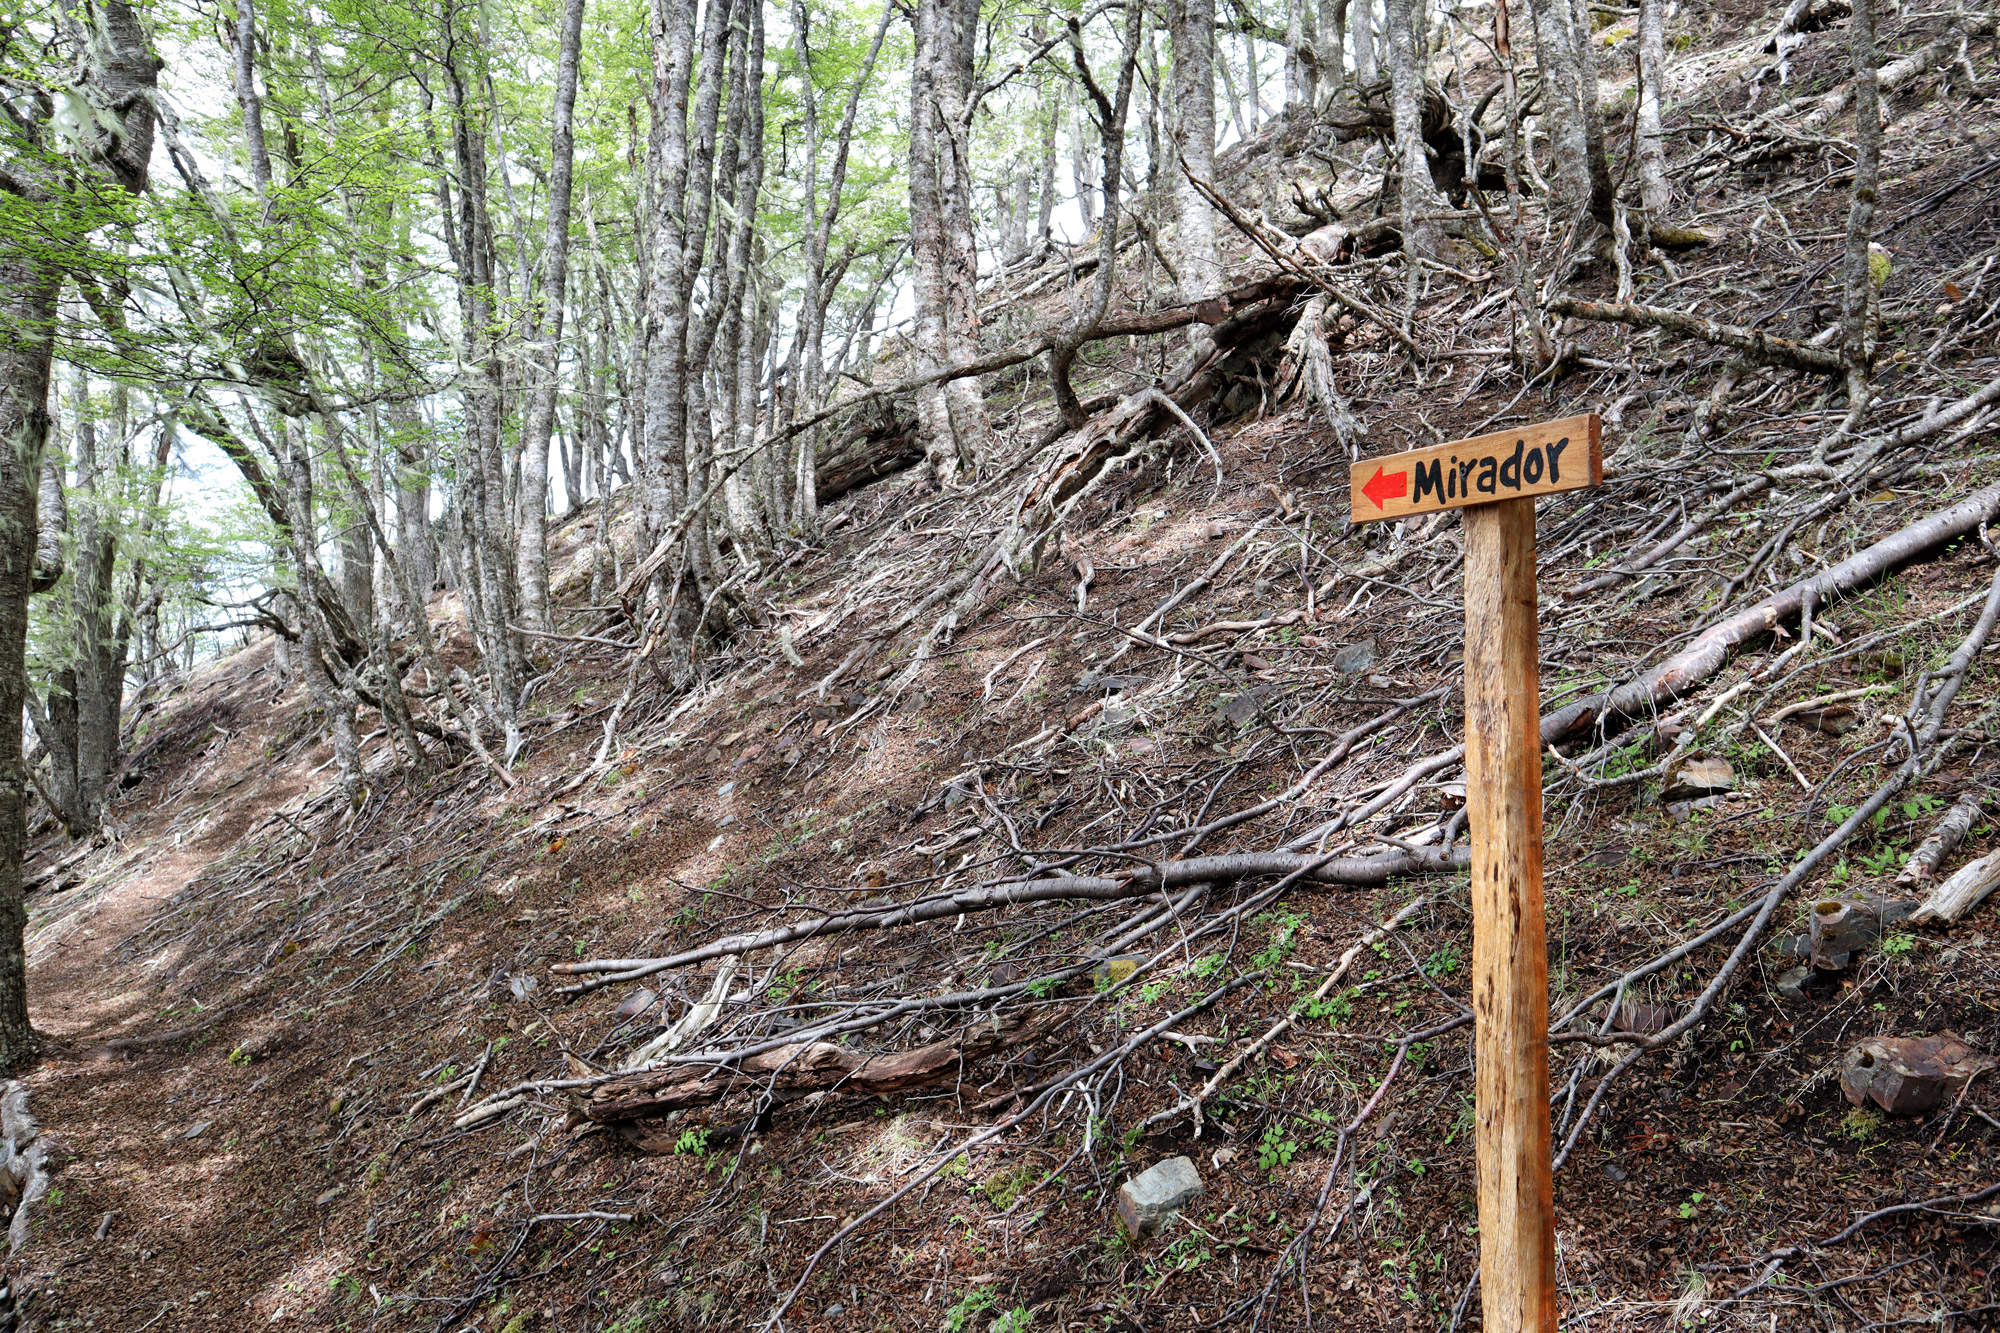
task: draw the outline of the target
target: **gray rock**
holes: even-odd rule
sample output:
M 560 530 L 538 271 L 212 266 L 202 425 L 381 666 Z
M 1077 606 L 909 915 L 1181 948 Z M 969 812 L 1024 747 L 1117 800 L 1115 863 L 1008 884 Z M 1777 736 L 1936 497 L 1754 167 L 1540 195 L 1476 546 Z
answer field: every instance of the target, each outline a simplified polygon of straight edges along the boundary
M 1780 995 L 1789 1000 L 1797 1001 L 1805 998 L 1805 985 L 1811 975 L 1811 968 L 1802 965 L 1791 968 L 1778 978 L 1777 985 Z
M 1233 696 L 1220 706 L 1220 712 L 1225 719 L 1239 727 L 1246 727 L 1256 721 L 1259 715 L 1258 697 L 1262 690 L 1247 690 Z
M 1378 655 L 1376 643 L 1371 637 L 1344 646 L 1333 655 L 1332 664 L 1336 670 L 1348 675 L 1360 674 L 1374 664 Z
M 1660 793 L 1663 803 L 1690 800 L 1718 795 L 1735 789 L 1736 779 L 1732 766 L 1723 758 L 1712 756 L 1696 756 L 1686 760 L 1668 775 Z
M 1203 1183 L 1195 1166 L 1186 1156 L 1169 1158 L 1124 1183 L 1116 1193 L 1118 1214 L 1126 1230 L 1135 1237 L 1142 1238 L 1150 1235 L 1203 1192 Z
M 1677 823 L 1686 821 L 1697 811 L 1717 808 L 1724 803 L 1724 798 L 1718 794 L 1690 800 L 1678 800 L 1667 803 L 1664 809 L 1670 820 Z

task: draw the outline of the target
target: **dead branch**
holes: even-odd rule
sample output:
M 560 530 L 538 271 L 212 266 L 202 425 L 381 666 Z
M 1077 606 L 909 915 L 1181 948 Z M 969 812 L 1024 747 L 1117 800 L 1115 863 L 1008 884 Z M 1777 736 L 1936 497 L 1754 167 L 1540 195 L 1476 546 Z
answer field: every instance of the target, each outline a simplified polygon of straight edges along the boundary
M 1631 302 L 1604 303 L 1559 296 L 1546 304 L 1549 313 L 1600 322 L 1615 322 L 1634 327 L 1664 329 L 1744 352 L 1749 359 L 1766 364 L 1782 365 L 1816 374 L 1841 374 L 1843 367 L 1839 353 L 1683 312 Z
M 1598 727 L 1612 728 L 1626 720 L 1642 716 L 1698 687 L 1719 670 L 1737 648 L 1799 614 L 1808 596 L 1818 605 L 1865 586 L 1952 540 L 1974 533 L 2000 509 L 2000 484 L 1976 492 L 1948 508 L 1901 529 L 1823 573 L 1800 582 L 1702 632 L 1688 648 L 1641 677 L 1602 694 L 1587 697 L 1543 717 L 1542 738 L 1545 744 L 1560 744 L 1579 739 Z
M 713 959 L 864 930 L 888 930 L 962 915 L 1033 903 L 1121 900 L 1190 886 L 1300 873 L 1317 882 L 1354 887 L 1379 887 L 1395 877 L 1424 873 L 1449 873 L 1467 866 L 1466 855 L 1427 848 L 1374 857 L 1330 858 L 1275 852 L 1193 858 L 1140 868 L 1121 878 L 1073 876 L 984 884 L 954 893 L 876 909 L 833 913 L 790 926 L 749 935 L 728 937 L 663 959 L 598 959 L 554 965 L 551 970 L 560 975 L 597 975 L 557 992 L 566 997 Z
M 617 1123 L 712 1104 L 735 1092 L 756 1089 L 776 1102 L 791 1101 L 813 1092 L 832 1091 L 855 1096 L 880 1096 L 938 1083 L 961 1075 L 970 1063 L 1005 1048 L 1030 1042 L 1049 1032 L 1061 1018 L 1060 1011 L 1049 1011 L 1031 1022 L 1015 1014 L 984 1021 L 957 1036 L 902 1052 L 865 1055 L 828 1042 L 793 1044 L 744 1059 L 734 1067 L 681 1065 L 627 1076 L 592 1089 L 584 1110 L 597 1123 Z

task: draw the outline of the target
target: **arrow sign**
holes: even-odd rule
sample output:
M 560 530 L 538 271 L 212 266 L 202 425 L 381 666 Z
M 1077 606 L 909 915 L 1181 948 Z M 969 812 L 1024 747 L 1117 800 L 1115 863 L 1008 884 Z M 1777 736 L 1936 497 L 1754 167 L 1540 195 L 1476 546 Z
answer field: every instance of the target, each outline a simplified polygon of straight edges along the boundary
M 1596 486 L 1602 482 L 1601 425 L 1595 413 L 1492 434 L 1387 457 L 1362 460 L 1351 466 L 1350 515 L 1355 524 Z
M 1408 471 L 1402 471 L 1386 475 L 1383 468 L 1378 466 L 1373 477 L 1361 488 L 1362 494 L 1374 503 L 1377 510 L 1383 509 L 1384 501 L 1390 499 L 1401 499 L 1408 494 Z

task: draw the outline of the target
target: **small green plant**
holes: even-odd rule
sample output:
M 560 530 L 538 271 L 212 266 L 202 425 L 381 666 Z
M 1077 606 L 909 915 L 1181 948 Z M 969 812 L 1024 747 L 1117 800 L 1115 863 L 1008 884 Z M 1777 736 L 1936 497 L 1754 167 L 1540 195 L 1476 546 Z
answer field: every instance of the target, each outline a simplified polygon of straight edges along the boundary
M 1309 996 L 1300 1002 L 1300 1011 L 1305 1017 L 1317 1020 L 1344 1021 L 1353 1013 L 1352 990 L 1337 993 L 1323 999 Z
M 675 1155 L 691 1155 L 699 1158 L 706 1154 L 708 1135 L 707 1131 L 690 1129 L 683 1132 L 676 1141 L 674 1151 Z
M 1861 854 L 1858 858 L 1862 866 L 1870 875 L 1878 877 L 1884 876 L 1900 868 L 1903 862 L 1907 860 L 1908 854 L 1894 847 L 1880 849 L 1873 853 Z
M 1881 1112 L 1867 1108 L 1859 1108 L 1849 1112 L 1844 1118 L 1837 1132 L 1858 1143 L 1865 1143 L 1877 1136 L 1885 1120 Z
M 1454 944 L 1444 944 L 1423 965 L 1424 974 L 1434 978 L 1453 975 L 1457 973 L 1461 965 L 1462 957 L 1459 947 Z
M 227 1059 L 230 1066 L 243 1067 L 252 1063 L 252 1058 L 240 1047 L 231 1051 Z
M 1688 1200 L 1679 1205 L 1678 1214 L 1682 1220 L 1691 1220 L 1696 1214 L 1697 1206 L 1705 1200 L 1706 1194 L 1698 1191 L 1691 1194 Z
M 946 1326 L 950 1333 L 962 1333 L 971 1328 L 976 1317 L 996 1304 L 998 1299 L 998 1289 L 990 1287 L 968 1293 L 946 1311 Z
M 1033 1323 L 1033 1316 L 1025 1307 L 1017 1306 L 1002 1314 L 991 1326 L 990 1333 L 1029 1333 Z
M 1880 948 L 1884 956 L 1894 959 L 1906 958 L 1914 949 L 1916 942 L 1914 937 L 1906 933 L 1895 933 L 1881 939 Z
M 1904 800 L 1901 805 L 1904 816 L 1911 820 L 1918 820 L 1931 814 L 1942 806 L 1942 801 L 1930 794 L 1918 794 Z
M 1267 1172 L 1273 1172 L 1290 1163 L 1298 1150 L 1297 1142 L 1286 1137 L 1282 1126 L 1275 1123 L 1267 1127 L 1258 1147 L 1259 1168 Z

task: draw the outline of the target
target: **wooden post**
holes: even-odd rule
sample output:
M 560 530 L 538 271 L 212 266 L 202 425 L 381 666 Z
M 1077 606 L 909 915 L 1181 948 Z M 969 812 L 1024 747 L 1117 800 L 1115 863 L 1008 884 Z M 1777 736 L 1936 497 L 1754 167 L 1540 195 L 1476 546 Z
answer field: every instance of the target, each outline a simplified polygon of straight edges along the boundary
M 1464 508 L 1466 786 L 1471 839 L 1478 1195 L 1484 1333 L 1554 1333 L 1557 1324 L 1549 1104 L 1546 929 L 1543 912 L 1535 498 L 1527 496 Z
M 1601 422 L 1594 413 L 1357 462 L 1350 469 L 1350 519 L 1357 524 L 1461 508 L 1465 543 L 1465 764 L 1472 857 L 1477 1186 L 1484 1333 L 1555 1333 L 1557 1324 L 1548 1074 L 1546 927 L 1543 900 L 1535 496 L 1598 486 L 1602 481 Z

